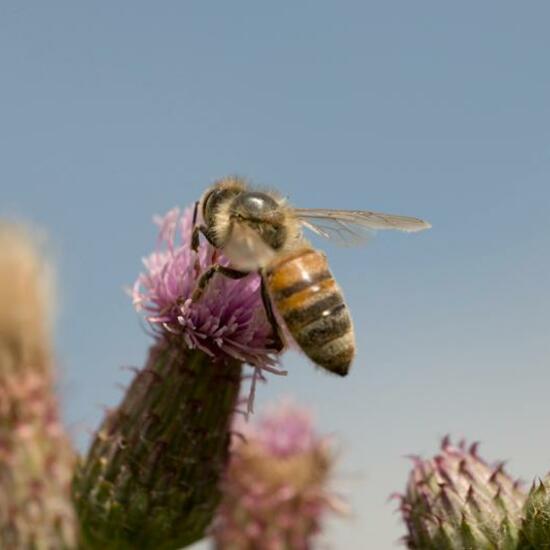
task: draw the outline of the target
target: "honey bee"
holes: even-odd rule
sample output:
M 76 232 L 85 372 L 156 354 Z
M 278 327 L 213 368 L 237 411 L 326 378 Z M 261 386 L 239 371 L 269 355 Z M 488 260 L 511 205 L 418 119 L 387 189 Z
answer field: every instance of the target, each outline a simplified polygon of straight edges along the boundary
M 197 301 L 216 272 L 236 280 L 256 270 L 261 277 L 261 293 L 267 317 L 273 329 L 275 351 L 283 350 L 285 343 L 278 319 L 282 319 L 289 332 L 305 354 L 317 365 L 333 373 L 346 376 L 355 354 L 355 338 L 351 316 L 341 290 L 331 272 L 325 255 L 311 246 L 303 235 L 302 228 L 306 227 L 322 237 L 334 239 L 345 244 L 362 243 L 368 230 L 389 229 L 414 232 L 432 227 L 428 222 L 415 218 L 367 211 L 294 208 L 275 192 L 263 192 L 250 188 L 242 178 L 229 177 L 220 180 L 207 190 L 195 205 L 193 222 L 192 249 L 198 250 L 200 233 L 229 259 L 231 266 L 213 265 L 200 277 L 192 298 Z M 197 225 L 198 211 L 202 213 L 203 225 Z

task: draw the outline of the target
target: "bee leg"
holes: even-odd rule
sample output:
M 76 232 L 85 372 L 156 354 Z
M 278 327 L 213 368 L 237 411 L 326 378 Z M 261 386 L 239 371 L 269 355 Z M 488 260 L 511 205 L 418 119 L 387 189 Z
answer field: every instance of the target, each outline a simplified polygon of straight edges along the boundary
M 192 222 L 193 226 L 193 229 L 195 226 L 197 221 L 199 205 L 200 205 L 200 201 L 196 201 L 194 205 Z
M 196 201 L 194 206 L 192 222 L 192 226 L 191 249 L 195 252 L 197 252 L 200 244 L 199 238 L 201 232 L 207 240 L 212 246 L 216 247 L 210 235 L 207 227 L 203 225 L 197 225 L 198 211 L 199 205 L 199 201 Z
M 274 345 L 273 347 L 275 351 L 280 352 L 284 347 L 284 340 L 283 340 L 281 328 L 275 316 L 265 280 L 261 271 L 259 273 L 261 277 L 261 293 L 263 305 L 269 322 L 272 328 L 274 340 Z
M 192 231 L 191 247 L 194 252 L 198 252 L 199 245 L 199 241 L 200 233 L 202 233 L 209 243 L 215 248 L 217 248 L 216 244 L 215 244 L 210 235 L 206 226 L 200 225 L 202 226 L 194 226 L 193 233 Z
M 199 201 L 196 201 L 194 205 L 193 215 L 192 222 L 192 230 L 191 247 L 194 252 L 197 252 L 199 244 L 199 229 L 197 226 L 197 219 L 198 215 Z
M 207 228 L 204 226 L 194 226 L 193 229 L 191 241 L 191 247 L 194 252 L 197 252 L 199 247 L 199 241 L 200 233 L 203 234 L 210 244 L 213 244 L 208 234 Z
M 198 281 L 191 298 L 193 302 L 198 301 L 202 296 L 208 285 L 215 274 L 219 273 L 231 279 L 239 279 L 249 275 L 250 272 L 245 272 L 241 271 L 217 264 L 215 264 L 203 273 Z

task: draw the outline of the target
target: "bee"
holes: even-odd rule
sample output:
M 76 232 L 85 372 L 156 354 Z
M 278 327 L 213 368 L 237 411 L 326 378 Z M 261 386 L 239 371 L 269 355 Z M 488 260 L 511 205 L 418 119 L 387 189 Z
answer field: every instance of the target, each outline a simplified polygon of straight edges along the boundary
M 283 321 L 288 331 L 308 358 L 317 365 L 340 376 L 347 375 L 355 354 L 355 339 L 352 319 L 342 291 L 333 276 L 324 253 L 312 247 L 302 234 L 304 227 L 325 238 L 335 239 L 344 244 L 362 243 L 369 230 L 392 229 L 408 232 L 420 231 L 432 227 L 428 222 L 412 217 L 392 215 L 368 211 L 294 208 L 275 192 L 263 192 L 249 187 L 245 180 L 237 177 L 230 177 L 219 180 L 207 190 L 195 205 L 193 221 L 192 248 L 197 252 L 200 233 L 229 259 L 230 266 L 215 264 L 203 273 L 192 296 L 192 300 L 198 300 L 214 275 L 218 273 L 235 280 L 255 271 L 261 276 L 261 294 L 267 317 L 273 329 L 275 350 L 281 351 L 285 345 L 279 319 Z M 197 221 L 199 210 L 204 222 L 198 226 Z

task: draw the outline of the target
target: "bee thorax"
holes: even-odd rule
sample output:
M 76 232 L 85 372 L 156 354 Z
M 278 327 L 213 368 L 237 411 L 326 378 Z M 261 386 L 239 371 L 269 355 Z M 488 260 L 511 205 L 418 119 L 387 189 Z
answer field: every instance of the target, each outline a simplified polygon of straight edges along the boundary
M 267 265 L 276 257 L 277 253 L 272 247 L 267 244 L 258 232 L 244 224 L 234 224 L 232 231 L 223 248 L 224 255 L 228 257 L 233 267 L 246 271 L 252 271 L 263 268 Z

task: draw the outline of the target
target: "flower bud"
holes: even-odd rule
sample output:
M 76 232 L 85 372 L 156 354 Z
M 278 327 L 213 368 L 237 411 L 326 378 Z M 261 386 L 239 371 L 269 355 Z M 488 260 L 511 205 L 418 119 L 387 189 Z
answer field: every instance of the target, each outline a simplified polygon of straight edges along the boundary
M 76 526 L 70 493 L 70 483 L 74 462 L 74 454 L 59 417 L 59 408 L 54 388 L 56 376 L 50 334 L 51 273 L 48 265 L 38 252 L 32 238 L 22 228 L 0 223 L 0 547 L 7 550 L 27 548 L 44 549 L 73 547 L 76 540 Z
M 230 462 L 222 483 L 223 500 L 218 512 L 213 531 L 217 547 L 226 550 L 278 550 L 289 549 L 297 550 L 309 548 L 322 527 L 322 522 L 328 511 L 342 510 L 339 501 L 327 488 L 334 459 L 328 440 L 317 435 L 313 429 L 311 418 L 307 412 L 292 405 L 285 404 L 268 412 L 255 427 L 237 423 L 236 430 L 241 433 L 233 442 Z
M 530 550 L 550 548 L 550 475 L 543 480 L 533 483 L 523 510 L 523 518 L 521 530 L 521 542 L 519 546 L 519 550 Z
M 446 437 L 442 443 L 441 452 L 430 460 L 413 457 L 413 468 L 410 474 L 405 494 L 400 497 L 402 514 L 408 530 L 405 540 L 409 548 L 427 550 L 500 549 L 516 549 L 522 507 L 526 497 L 519 484 L 506 474 L 502 462 L 491 466 L 479 457 L 477 443 L 467 447 L 464 442 L 454 447 Z

